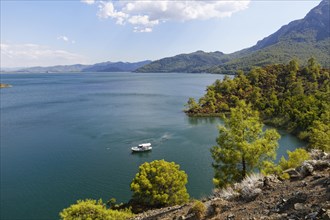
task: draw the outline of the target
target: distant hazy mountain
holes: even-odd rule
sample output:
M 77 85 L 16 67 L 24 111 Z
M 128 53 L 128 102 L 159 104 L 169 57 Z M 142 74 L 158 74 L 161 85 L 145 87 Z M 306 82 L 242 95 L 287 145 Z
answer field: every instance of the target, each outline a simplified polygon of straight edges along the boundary
M 294 58 L 299 60 L 303 64 L 312 56 L 316 58 L 324 67 L 330 67 L 330 33 L 329 0 L 323 0 L 318 6 L 314 8 L 302 19 L 293 21 L 282 27 L 276 32 L 260 41 L 254 46 L 231 54 L 224 54 L 220 52 L 210 53 L 205 53 L 201 51 L 189 54 L 179 55 L 155 61 L 136 70 L 139 72 L 201 72 L 224 73 L 233 73 L 240 69 L 247 70 L 254 66 L 261 66 L 272 63 L 286 63 Z
M 72 65 L 62 65 L 46 67 L 34 67 L 21 69 L 15 71 L 18 72 L 45 73 L 49 72 L 54 73 L 80 72 L 129 72 L 134 71 L 138 68 L 143 66 L 151 62 L 151 61 L 146 60 L 148 61 L 143 61 L 134 63 L 124 62 L 107 62 L 99 63 L 92 65 L 84 65 L 80 64 Z
M 61 65 L 46 67 L 33 67 L 21 69 L 16 71 L 17 72 L 26 72 L 41 73 L 52 72 L 56 73 L 67 72 L 81 72 L 83 69 L 88 67 L 89 65 L 76 64 L 74 65 Z
M 98 63 L 87 67 L 81 70 L 84 72 L 127 72 L 134 71 L 139 68 L 145 65 L 150 63 L 152 61 L 147 60 L 145 61 L 137 62 L 133 63 L 125 62 L 108 62 Z

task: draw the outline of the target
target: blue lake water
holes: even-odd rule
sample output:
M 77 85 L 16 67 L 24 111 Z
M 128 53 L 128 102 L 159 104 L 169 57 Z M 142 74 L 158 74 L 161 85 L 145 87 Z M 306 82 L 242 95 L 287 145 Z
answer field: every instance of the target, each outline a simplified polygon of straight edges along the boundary
M 197 198 L 209 195 L 212 190 L 212 179 L 213 173 L 209 148 L 216 144 L 217 126 L 222 121 L 214 118 L 189 118 L 182 111 L 189 97 L 198 98 L 204 94 L 206 87 L 218 79 L 222 79 L 223 75 L 199 74 L 152 74 L 130 73 L 78 73 L 76 74 L 1 74 L 1 82 L 12 84 L 12 88 L 1 89 L 1 134 L 1 219 L 58 219 L 58 213 L 63 209 L 79 199 L 89 198 L 106 200 L 113 197 L 122 202 L 129 201 L 131 194 L 129 186 L 142 162 L 160 159 L 177 162 L 188 175 L 188 191 L 192 197 Z M 282 137 L 280 141 L 279 155 L 304 144 L 288 133 L 281 132 Z M 140 154 L 131 154 L 130 147 L 145 142 L 151 142 L 153 146 L 152 152 Z

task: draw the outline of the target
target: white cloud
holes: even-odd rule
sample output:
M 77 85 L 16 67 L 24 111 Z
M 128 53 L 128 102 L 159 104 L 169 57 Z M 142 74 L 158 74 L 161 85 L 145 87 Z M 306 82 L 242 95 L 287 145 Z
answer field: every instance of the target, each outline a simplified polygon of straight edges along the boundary
M 152 28 L 144 27 L 145 28 L 135 27 L 134 26 L 134 30 L 132 31 L 137 32 L 142 32 L 140 33 L 147 32 L 152 32 Z
M 205 20 L 209 19 L 229 17 L 234 13 L 247 9 L 250 2 L 250 0 L 246 0 L 238 1 L 240 0 L 223 1 L 225 0 L 211 1 L 204 0 L 196 1 L 193 0 L 189 1 L 182 0 L 172 1 L 154 1 L 147 0 L 141 1 L 123 1 L 119 0 L 117 1 L 102 1 L 98 2 L 99 10 L 97 14 L 99 17 L 104 19 L 111 18 L 115 20 L 117 24 L 123 25 L 128 23 L 134 26 L 134 31 L 150 32 L 154 26 L 166 21 L 178 21 L 183 22 L 193 20 Z
M 83 56 L 76 54 L 63 50 L 53 49 L 46 46 L 39 45 L 35 44 L 6 44 L 0 43 L 1 55 L 1 67 L 21 67 L 42 66 L 63 65 L 67 65 L 79 63 L 86 63 L 86 59 Z
M 60 40 L 67 42 L 71 42 L 73 44 L 76 42 L 74 40 L 70 40 L 67 36 L 58 36 L 57 39 Z
M 81 2 L 91 5 L 95 3 L 95 0 L 81 0 Z
M 117 11 L 114 6 L 112 2 L 105 2 L 101 1 L 99 5 L 98 17 L 106 19 L 108 17 L 116 19 L 116 23 L 119 24 L 123 25 L 129 16 L 129 15 L 121 11 Z
M 58 40 L 62 40 L 66 42 L 70 41 L 69 40 L 68 37 L 64 36 L 58 36 L 57 38 Z

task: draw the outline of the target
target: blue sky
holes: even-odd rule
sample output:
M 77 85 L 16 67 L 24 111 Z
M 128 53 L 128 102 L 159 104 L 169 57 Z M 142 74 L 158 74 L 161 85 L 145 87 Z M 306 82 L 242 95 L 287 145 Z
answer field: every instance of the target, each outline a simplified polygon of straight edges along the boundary
M 291 1 L 281 0 L 272 1 L 268 0 L 222 1 L 186 1 L 182 0 L 176 1 L 123 1 L 119 0 L 115 1 L 75 0 L 69 1 L 42 0 L 28 1 L 0 0 L 1 4 L 1 67 L 15 67 L 65 65 L 78 63 L 89 64 L 108 61 L 123 61 L 134 62 L 148 59 L 154 60 L 183 53 L 190 53 L 198 50 L 211 51 L 221 51 L 225 53 L 231 53 L 252 46 L 258 41 L 274 32 L 290 21 L 303 18 L 309 10 L 318 5 L 320 0 Z

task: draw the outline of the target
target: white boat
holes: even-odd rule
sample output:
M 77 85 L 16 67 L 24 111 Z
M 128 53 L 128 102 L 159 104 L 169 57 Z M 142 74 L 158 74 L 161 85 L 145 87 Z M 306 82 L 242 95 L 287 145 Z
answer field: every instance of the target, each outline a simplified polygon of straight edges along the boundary
M 142 144 L 137 145 L 139 146 L 133 147 L 131 148 L 133 152 L 139 152 L 148 151 L 152 149 L 151 144 L 152 143 L 144 143 Z

